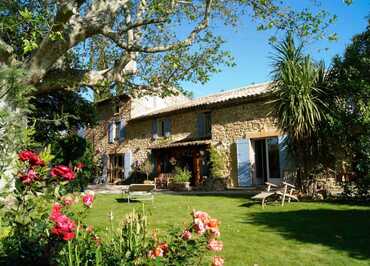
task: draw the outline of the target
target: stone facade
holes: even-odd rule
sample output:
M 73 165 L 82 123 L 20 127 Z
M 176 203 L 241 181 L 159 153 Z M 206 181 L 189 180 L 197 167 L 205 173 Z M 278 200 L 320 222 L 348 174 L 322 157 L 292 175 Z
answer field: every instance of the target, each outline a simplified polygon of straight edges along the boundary
M 224 151 L 227 155 L 227 159 L 231 186 L 238 186 L 237 169 L 233 145 L 238 139 L 245 138 L 261 138 L 277 136 L 281 135 L 276 126 L 276 120 L 270 114 L 270 109 L 266 103 L 269 100 L 265 97 L 255 99 L 246 99 L 237 103 L 228 104 L 227 102 L 221 105 L 198 108 L 188 110 L 184 110 L 160 114 L 153 116 L 134 118 L 130 117 L 130 111 L 132 100 L 128 98 L 120 102 L 119 113 L 115 113 L 109 103 L 103 104 L 98 107 L 98 111 L 100 116 L 100 123 L 96 128 L 88 130 L 87 136 L 93 143 L 96 149 L 107 154 L 119 154 L 131 151 L 133 156 L 133 162 L 139 163 L 145 160 L 151 151 L 151 147 L 156 145 L 170 143 L 197 138 L 197 117 L 198 113 L 206 111 L 211 113 L 211 119 L 212 123 L 211 130 L 212 134 L 210 140 L 213 146 Z M 116 141 L 112 144 L 108 144 L 108 123 L 113 120 L 118 120 L 123 117 L 127 122 L 125 138 L 122 142 Z M 168 138 L 162 137 L 154 139 L 152 135 L 152 122 L 155 118 L 159 119 L 164 118 L 168 118 L 171 122 L 171 134 Z

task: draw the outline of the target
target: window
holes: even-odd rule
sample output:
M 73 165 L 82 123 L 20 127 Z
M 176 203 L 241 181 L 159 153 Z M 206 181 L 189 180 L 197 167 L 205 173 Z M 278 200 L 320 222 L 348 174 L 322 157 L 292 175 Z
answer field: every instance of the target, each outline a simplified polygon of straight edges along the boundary
M 156 139 L 158 137 L 169 137 L 171 134 L 171 120 L 168 118 L 159 118 L 161 119 L 157 119 L 153 120 L 152 129 L 153 140 L 154 139 Z
M 109 122 L 108 127 L 108 143 L 112 144 L 113 143 L 118 140 L 122 142 L 125 138 L 126 127 L 126 123 L 124 119 L 122 117 L 121 119 L 117 121 L 113 121 Z
M 159 119 L 158 122 L 158 136 L 160 137 L 164 137 L 165 135 L 165 120 L 163 119 Z
M 211 112 L 206 112 L 208 113 L 204 113 L 205 117 L 205 137 L 211 137 L 211 131 L 212 125 L 211 116 Z
M 117 121 L 113 124 L 115 124 L 114 129 L 114 140 L 118 140 L 120 136 L 120 121 Z
M 211 137 L 212 122 L 211 119 L 211 112 L 205 112 L 203 113 L 199 113 L 197 119 L 197 133 L 198 137 L 203 138 L 207 137 Z

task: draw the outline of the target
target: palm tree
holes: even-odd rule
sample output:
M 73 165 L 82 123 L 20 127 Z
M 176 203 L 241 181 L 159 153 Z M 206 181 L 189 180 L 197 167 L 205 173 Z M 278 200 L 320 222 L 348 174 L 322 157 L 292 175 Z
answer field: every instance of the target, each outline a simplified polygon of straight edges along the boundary
M 287 141 L 288 151 L 295 162 L 299 174 L 298 184 L 303 176 L 305 177 L 314 163 L 318 149 L 316 134 L 320 123 L 325 117 L 326 104 L 323 100 L 325 96 L 323 89 L 325 88 L 326 71 L 323 63 L 315 64 L 310 57 L 303 54 L 303 48 L 302 44 L 296 45 L 294 39 L 290 33 L 285 40 L 278 45 L 274 46 L 276 53 L 273 58 L 272 84 L 274 97 L 273 104 L 273 111 L 277 118 L 278 125 L 281 130 L 287 134 Z

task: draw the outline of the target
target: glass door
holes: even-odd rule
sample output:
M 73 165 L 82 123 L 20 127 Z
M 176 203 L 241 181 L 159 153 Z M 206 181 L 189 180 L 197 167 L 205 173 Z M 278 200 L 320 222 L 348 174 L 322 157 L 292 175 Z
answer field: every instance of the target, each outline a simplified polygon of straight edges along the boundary
M 269 138 L 259 139 L 254 140 L 255 167 L 255 175 L 257 184 L 262 184 L 270 179 L 280 178 L 279 153 L 279 146 L 277 137 L 273 137 Z

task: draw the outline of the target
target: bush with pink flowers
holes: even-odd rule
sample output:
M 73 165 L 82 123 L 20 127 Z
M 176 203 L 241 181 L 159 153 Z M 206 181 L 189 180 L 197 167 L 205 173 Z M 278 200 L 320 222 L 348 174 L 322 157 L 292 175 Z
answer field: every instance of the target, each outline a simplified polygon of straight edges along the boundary
M 206 253 L 216 253 L 222 251 L 224 245 L 220 239 L 219 221 L 210 217 L 207 213 L 195 210 L 192 214 L 192 221 L 185 227 L 177 230 L 173 229 L 163 239 L 154 231 L 149 230 L 147 223 L 147 217 L 143 211 L 139 212 L 134 211 L 125 217 L 120 227 L 116 228 L 112 224 L 110 228 L 102 232 L 98 232 L 90 225 L 84 224 L 85 215 L 93 207 L 95 196 L 91 190 L 83 193 L 68 193 L 68 183 L 75 179 L 76 175 L 74 170 L 78 170 L 81 166 L 75 166 L 73 170 L 63 165 L 48 167 L 53 157 L 48 149 L 38 154 L 32 151 L 23 151 L 19 153 L 19 172 L 15 179 L 15 190 L 7 195 L 4 206 L 4 214 L 2 218 L 2 224 L 6 224 L 10 230 L 8 236 L 1 241 L 0 265 L 149 265 L 202 265 L 207 264 L 221 266 L 224 262 L 222 257 L 214 256 L 210 262 L 206 260 Z

